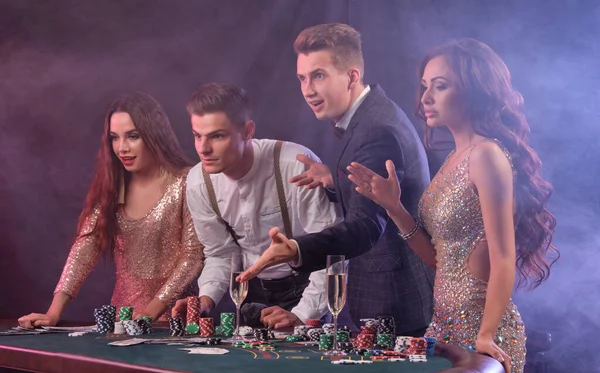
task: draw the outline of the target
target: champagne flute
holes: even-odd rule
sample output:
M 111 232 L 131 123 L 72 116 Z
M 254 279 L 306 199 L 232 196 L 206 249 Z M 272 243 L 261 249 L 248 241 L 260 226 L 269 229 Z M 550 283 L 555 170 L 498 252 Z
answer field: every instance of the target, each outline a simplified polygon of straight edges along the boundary
M 341 255 L 327 255 L 326 282 L 327 301 L 328 307 L 333 316 L 334 324 L 334 332 L 333 349 L 324 354 L 330 356 L 342 356 L 347 354 L 340 350 L 337 338 L 337 319 L 346 302 L 346 267 L 345 256 Z
M 244 270 L 243 256 L 242 256 L 241 252 L 235 252 L 231 255 L 230 278 L 230 295 L 236 307 L 236 326 L 234 335 L 232 339 L 239 342 L 242 338 L 239 333 L 240 319 L 240 308 L 248 293 L 248 281 L 239 282 L 235 280 Z

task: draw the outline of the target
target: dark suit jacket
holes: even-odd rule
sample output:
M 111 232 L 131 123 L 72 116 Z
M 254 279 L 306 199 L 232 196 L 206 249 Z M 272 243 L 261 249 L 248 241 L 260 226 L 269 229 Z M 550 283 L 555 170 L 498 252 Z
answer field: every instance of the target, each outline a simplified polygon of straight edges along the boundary
M 321 232 L 296 238 L 301 252 L 302 266 L 296 269 L 300 271 L 313 271 L 325 268 L 327 255 L 344 255 L 349 259 L 347 303 L 354 323 L 358 326 L 360 318 L 371 318 L 383 315 L 394 316 L 396 323 L 396 332 L 400 334 L 423 328 L 429 324 L 432 314 L 432 293 L 434 272 L 422 262 L 398 234 L 398 230 L 383 208 L 356 192 L 354 184 L 348 179 L 347 166 L 354 160 L 387 178 L 385 163 L 389 158 L 394 162 L 398 178 L 401 182 L 402 202 L 408 211 L 416 217 L 418 201 L 429 181 L 429 171 L 425 150 L 411 122 L 400 108 L 388 98 L 380 87 L 372 85 L 371 90 L 352 117 L 348 128 L 340 140 L 332 136 L 332 145 L 337 147 L 337 157 L 329 165 L 335 181 L 336 191 L 335 199 L 341 204 L 344 216 L 344 221 Z

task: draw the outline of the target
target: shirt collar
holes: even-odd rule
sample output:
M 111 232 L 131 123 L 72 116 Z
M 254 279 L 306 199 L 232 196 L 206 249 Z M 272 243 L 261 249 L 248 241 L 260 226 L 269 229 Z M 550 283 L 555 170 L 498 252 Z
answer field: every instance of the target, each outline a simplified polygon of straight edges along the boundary
M 346 112 L 340 120 L 340 121 L 335 124 L 335 126 L 343 130 L 347 130 L 351 119 L 355 113 L 370 91 L 370 87 L 371 86 L 367 85 L 351 106 Z

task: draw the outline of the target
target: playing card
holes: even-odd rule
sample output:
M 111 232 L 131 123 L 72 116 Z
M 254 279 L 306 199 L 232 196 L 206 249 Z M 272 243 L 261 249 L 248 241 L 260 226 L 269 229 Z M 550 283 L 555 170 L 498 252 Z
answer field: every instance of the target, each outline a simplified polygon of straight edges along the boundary
M 230 352 L 226 349 L 221 348 L 205 347 L 195 347 L 191 348 L 181 348 L 180 350 L 188 351 L 189 354 L 195 354 L 220 355 L 229 353 Z
M 115 346 L 129 346 L 146 343 L 147 339 L 139 338 L 132 338 L 134 339 L 129 339 L 125 340 L 115 341 L 108 343 L 108 345 Z

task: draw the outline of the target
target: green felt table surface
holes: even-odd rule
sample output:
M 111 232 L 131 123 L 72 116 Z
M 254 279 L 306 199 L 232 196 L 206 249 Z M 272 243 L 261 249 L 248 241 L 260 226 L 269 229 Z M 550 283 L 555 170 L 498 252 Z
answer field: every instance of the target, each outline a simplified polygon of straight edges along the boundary
M 110 341 L 133 338 L 129 336 L 108 336 L 94 333 L 78 337 L 70 337 L 66 334 L 50 334 L 19 336 L 0 336 L 0 354 L 12 351 L 34 356 L 38 352 L 59 353 L 63 359 L 82 357 L 99 359 L 104 361 L 124 363 L 142 367 L 152 367 L 164 370 L 196 372 L 275 372 L 298 373 L 334 371 L 355 372 L 418 372 L 422 373 L 438 372 L 451 367 L 451 362 L 443 357 L 438 356 L 428 357 L 427 363 L 399 362 L 377 362 L 361 365 L 335 365 L 315 347 L 307 347 L 302 345 L 280 341 L 274 342 L 275 350 L 271 352 L 263 352 L 257 349 L 234 348 L 228 345 L 216 346 L 227 349 L 229 353 L 222 355 L 205 355 L 189 354 L 181 349 L 187 346 L 152 345 L 146 344 L 124 347 L 108 346 Z M 143 338 L 168 338 L 168 331 L 159 329 Z M 26 367 L 17 362 L 12 367 Z M 361 356 L 353 355 L 351 359 L 361 359 Z

